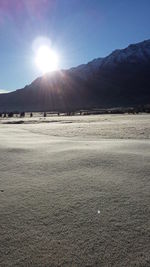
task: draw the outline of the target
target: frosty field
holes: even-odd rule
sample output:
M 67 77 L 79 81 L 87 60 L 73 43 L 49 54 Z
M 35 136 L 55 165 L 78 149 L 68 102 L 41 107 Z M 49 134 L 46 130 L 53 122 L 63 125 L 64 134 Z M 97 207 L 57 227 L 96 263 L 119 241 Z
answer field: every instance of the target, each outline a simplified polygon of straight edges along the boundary
M 87 266 L 128 267 L 132 266 L 145 267 L 150 266 L 150 255 L 149 251 L 150 243 L 150 115 L 123 115 L 67 116 L 56 116 L 43 118 L 38 116 L 31 118 L 24 118 L 0 119 L 0 267 L 19 266 L 53 267 L 57 266 L 70 267 Z

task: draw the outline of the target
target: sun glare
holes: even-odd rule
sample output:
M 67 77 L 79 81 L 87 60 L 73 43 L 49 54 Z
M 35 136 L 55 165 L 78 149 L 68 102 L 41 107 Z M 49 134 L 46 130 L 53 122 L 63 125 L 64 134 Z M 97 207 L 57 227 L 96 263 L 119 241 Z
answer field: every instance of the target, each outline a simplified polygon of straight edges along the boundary
M 47 45 L 43 45 L 38 48 L 35 59 L 35 62 L 37 66 L 43 74 L 49 72 L 54 71 L 58 69 L 58 54 L 48 46 Z

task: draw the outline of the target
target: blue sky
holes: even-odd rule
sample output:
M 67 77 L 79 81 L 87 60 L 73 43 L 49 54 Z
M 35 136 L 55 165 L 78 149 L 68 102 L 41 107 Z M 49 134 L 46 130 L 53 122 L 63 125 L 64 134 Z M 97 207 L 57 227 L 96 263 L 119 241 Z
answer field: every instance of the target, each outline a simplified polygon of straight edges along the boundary
M 0 90 L 13 90 L 21 88 L 30 83 L 41 74 L 33 63 L 34 59 L 33 44 L 35 39 L 42 36 L 50 39 L 53 47 L 60 55 L 60 68 L 69 68 L 89 61 L 98 57 L 103 57 L 107 55 L 117 48 L 123 48 L 130 44 L 142 41 L 150 38 L 150 0 L 0 0 Z

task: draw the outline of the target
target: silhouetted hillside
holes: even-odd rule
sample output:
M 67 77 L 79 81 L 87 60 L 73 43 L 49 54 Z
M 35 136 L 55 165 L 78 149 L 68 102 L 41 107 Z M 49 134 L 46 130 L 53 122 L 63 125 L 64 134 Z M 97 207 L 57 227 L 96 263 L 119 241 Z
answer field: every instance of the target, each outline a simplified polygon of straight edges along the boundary
M 29 85 L 22 89 L 9 93 L 0 95 L 0 111 L 10 111 L 14 110 L 23 111 L 41 111 L 48 110 L 52 111 L 59 110 L 63 111 L 80 109 L 97 108 L 124 107 L 150 104 L 150 40 L 148 40 L 137 44 L 131 45 L 124 49 L 115 51 L 105 58 L 96 59 L 86 64 L 67 70 L 63 70 L 50 73 L 38 78 Z

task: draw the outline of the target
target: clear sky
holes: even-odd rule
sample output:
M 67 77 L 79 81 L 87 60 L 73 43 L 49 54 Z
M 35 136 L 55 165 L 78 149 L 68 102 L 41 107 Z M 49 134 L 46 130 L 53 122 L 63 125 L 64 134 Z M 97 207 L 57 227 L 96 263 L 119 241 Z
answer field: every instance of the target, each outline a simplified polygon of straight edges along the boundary
M 46 37 L 50 39 L 52 47 L 60 54 L 60 68 L 69 68 L 89 61 L 98 57 L 103 57 L 107 55 L 115 49 L 119 48 L 123 48 L 130 44 L 142 41 L 146 39 L 150 39 L 150 0 L 0 0 L 0 90 L 13 90 L 21 88 L 30 83 L 41 74 L 34 63 L 34 56 L 33 47 L 34 41 L 39 37 Z

